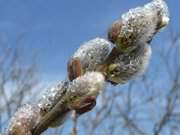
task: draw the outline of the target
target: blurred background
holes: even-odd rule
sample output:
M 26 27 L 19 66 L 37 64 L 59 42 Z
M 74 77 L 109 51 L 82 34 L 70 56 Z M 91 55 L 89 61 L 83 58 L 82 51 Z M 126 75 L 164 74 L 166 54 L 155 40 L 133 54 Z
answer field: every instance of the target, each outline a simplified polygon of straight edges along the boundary
M 50 87 L 67 78 L 66 64 L 69 59 L 81 44 L 96 37 L 107 38 L 107 30 L 113 21 L 117 20 L 121 15 L 129 9 L 149 2 L 149 0 L 77 0 L 75 1 L 69 0 L 0 0 L 0 133 L 4 131 L 10 118 L 18 108 L 24 103 L 30 102 L 34 103 L 39 98 L 40 94 Z M 171 16 L 171 21 L 169 26 L 155 37 L 152 43 L 153 53 L 151 61 L 148 69 L 144 75 L 124 85 L 120 85 L 117 87 L 107 85 L 107 88 L 103 94 L 99 96 L 96 107 L 90 112 L 85 114 L 78 119 L 77 132 L 78 135 L 179 135 L 180 131 L 180 39 L 180 17 L 179 12 L 180 0 L 167 0 Z M 63 126 L 56 129 L 50 129 L 42 135 L 70 135 L 74 123 L 70 118 Z

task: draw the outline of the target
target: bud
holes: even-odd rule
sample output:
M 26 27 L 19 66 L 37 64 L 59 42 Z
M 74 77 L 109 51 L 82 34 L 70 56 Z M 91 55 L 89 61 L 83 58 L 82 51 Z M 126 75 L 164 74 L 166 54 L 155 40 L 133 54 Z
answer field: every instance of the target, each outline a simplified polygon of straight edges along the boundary
M 26 104 L 24 105 L 20 108 L 18 110 L 15 114 L 11 119 L 9 127 L 7 133 L 8 131 L 7 135 L 32 135 L 31 132 L 31 131 L 36 124 L 40 119 L 39 111 L 40 111 L 38 106 L 34 105 Z
M 86 73 L 88 71 L 95 71 L 98 65 L 102 64 L 107 58 L 112 49 L 112 47 L 111 43 L 104 39 L 100 38 L 96 38 L 94 39 L 89 41 L 84 44 L 77 50 L 73 56 L 73 58 L 79 58 L 80 60 L 81 66 L 83 70 L 83 73 Z
M 38 105 L 40 109 L 40 114 L 43 116 L 49 112 L 57 103 L 62 97 L 64 97 L 65 94 L 67 90 L 67 88 L 69 84 L 69 82 L 67 81 L 63 81 L 59 83 L 55 86 L 48 89 L 43 95 L 40 99 L 38 103 Z
M 71 82 L 68 88 L 67 96 L 69 99 L 68 103 L 69 107 L 73 109 L 75 107 L 79 105 L 79 107 L 84 99 L 91 97 L 95 97 L 96 98 L 99 93 L 104 89 L 105 82 L 105 78 L 104 77 L 101 73 L 97 72 L 88 72 L 84 74 L 84 75 L 77 78 Z
M 141 44 L 150 43 L 154 35 L 162 28 L 166 26 L 169 22 L 169 15 L 168 8 L 166 4 L 163 0 L 153 0 L 153 1 L 147 4 L 142 7 L 136 7 L 138 8 L 131 9 L 126 13 L 123 14 L 120 20 L 116 21 L 110 28 L 108 34 L 108 38 L 111 42 L 116 44 L 119 49 L 124 52 L 129 52 L 136 48 L 141 42 Z

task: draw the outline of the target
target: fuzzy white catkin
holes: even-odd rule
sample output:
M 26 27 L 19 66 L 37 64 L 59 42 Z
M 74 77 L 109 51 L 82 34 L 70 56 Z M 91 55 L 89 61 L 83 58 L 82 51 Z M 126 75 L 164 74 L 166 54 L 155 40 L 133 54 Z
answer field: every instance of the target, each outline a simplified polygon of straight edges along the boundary
M 18 109 L 18 110 L 15 114 L 11 119 L 7 133 L 7 135 L 31 135 L 31 129 L 33 129 L 33 128 L 40 119 L 39 111 L 40 111 L 38 106 L 36 105 L 24 104 L 26 105 L 24 105 Z
M 52 109 L 60 99 L 64 96 L 67 91 L 67 88 L 69 84 L 69 81 L 63 81 L 57 84 L 57 85 L 50 88 L 43 94 L 38 103 L 39 109 L 40 107 L 41 115 L 44 115 Z
M 129 44 L 131 44 L 139 42 L 144 43 L 151 39 L 155 32 L 156 34 L 157 30 L 159 30 L 162 28 L 157 28 L 157 26 L 159 22 L 162 23 L 163 27 L 167 25 L 169 22 L 169 13 L 168 8 L 166 4 L 163 0 L 153 0 L 153 1 L 147 4 L 142 7 L 138 7 L 133 9 L 130 9 L 127 13 L 123 14 L 121 19 L 123 24 L 121 30 L 121 34 L 120 32 L 121 37 L 126 36 Z M 133 40 L 129 38 L 132 33 L 137 34 L 133 37 L 136 37 Z
M 85 43 L 77 50 L 73 56 L 73 58 L 77 58 L 77 56 L 80 60 L 81 65 L 84 72 L 91 71 L 95 71 L 98 65 L 102 64 L 107 58 L 109 55 L 112 49 L 112 44 L 108 41 L 102 38 L 95 38 Z
M 68 92 L 71 96 L 76 95 L 77 97 L 77 93 L 79 96 L 86 96 L 88 95 L 97 96 L 101 90 L 103 90 L 105 82 L 105 79 L 103 75 L 99 72 L 88 72 L 84 74 L 84 75 L 77 78 L 71 82 L 68 88 Z
M 69 108 L 73 109 L 73 106 L 83 101 L 83 99 L 90 96 L 95 97 L 97 97 L 100 92 L 104 89 L 105 85 L 105 79 L 103 75 L 101 73 L 97 72 L 88 72 L 84 74 L 84 75 L 77 78 L 71 82 L 68 89 L 67 96 L 69 100 L 68 104 Z

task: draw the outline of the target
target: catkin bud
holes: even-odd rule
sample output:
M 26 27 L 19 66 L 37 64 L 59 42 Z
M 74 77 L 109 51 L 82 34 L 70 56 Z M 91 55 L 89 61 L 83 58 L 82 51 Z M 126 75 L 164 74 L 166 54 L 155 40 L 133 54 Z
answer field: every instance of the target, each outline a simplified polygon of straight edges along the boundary
M 100 92 L 104 89 L 105 82 L 105 78 L 104 77 L 101 73 L 97 72 L 87 72 L 87 73 L 82 76 L 81 76 L 77 78 L 71 82 L 68 88 L 67 96 L 69 101 L 68 104 L 70 108 L 73 108 L 73 106 L 77 106 L 77 105 L 82 103 L 80 102 L 84 100 L 82 99 L 89 97 L 89 96 L 94 97 L 96 97 L 99 93 Z
M 88 71 L 95 71 L 98 65 L 102 64 L 107 58 L 112 49 L 112 46 L 110 42 L 104 39 L 100 38 L 96 38 L 94 39 L 89 41 L 83 44 L 75 53 L 72 58 L 79 58 L 80 60 L 81 66 L 84 74 L 85 73 Z
M 150 43 L 154 35 L 162 28 L 166 26 L 169 22 L 169 15 L 168 8 L 165 2 L 161 0 L 153 0 L 153 1 L 147 4 L 142 7 L 138 7 L 133 9 L 131 9 L 126 13 L 123 14 L 120 20 L 118 20 L 114 23 L 113 23 L 108 32 L 108 38 L 111 42 L 116 44 L 119 49 L 120 47 L 121 51 L 127 50 L 131 50 L 141 43 Z
M 31 131 L 36 124 L 40 119 L 39 111 L 40 111 L 38 106 L 34 105 L 26 104 L 24 105 L 20 108 L 18 110 L 12 118 L 10 122 L 9 127 L 7 133 L 7 135 L 32 135 L 31 132 Z

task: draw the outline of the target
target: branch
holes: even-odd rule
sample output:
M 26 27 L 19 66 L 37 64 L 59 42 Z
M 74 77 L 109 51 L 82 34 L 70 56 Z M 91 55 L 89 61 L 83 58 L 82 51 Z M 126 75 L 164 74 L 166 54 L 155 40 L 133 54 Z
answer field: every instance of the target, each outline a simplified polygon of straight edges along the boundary
M 115 22 L 109 30 L 108 35 L 108 40 L 97 38 L 86 43 L 78 49 L 68 64 L 69 78 L 70 81 L 66 81 L 48 91 L 37 104 L 33 105 L 29 104 L 25 105 L 16 112 L 10 123 L 7 133 L 7 135 L 39 135 L 49 127 L 56 127 L 62 124 L 70 111 L 75 110 L 80 113 L 80 114 L 92 109 L 93 105 L 91 101 L 95 100 L 99 93 L 104 87 L 104 82 L 108 81 L 114 84 L 119 84 L 127 82 L 138 75 L 138 73 L 143 73 L 145 68 L 146 68 L 151 54 L 151 49 L 149 45 L 153 37 L 160 29 L 168 24 L 169 20 L 169 16 L 166 3 L 160 0 L 155 0 L 142 7 L 132 9 L 123 15 L 121 19 Z M 115 46 L 112 45 L 114 42 Z
M 7 135 L 39 135 L 49 127 L 52 126 L 58 126 L 64 123 L 63 119 L 64 120 L 69 112 L 77 107 L 77 105 L 81 105 L 82 102 L 88 97 L 97 97 L 99 93 L 104 87 L 104 77 L 101 73 L 95 72 L 91 72 L 79 77 L 71 82 L 61 84 L 66 85 L 66 89 L 65 90 L 63 85 L 59 88 L 61 89 L 53 88 L 54 92 L 48 93 L 49 94 L 42 97 L 44 98 L 40 101 L 38 105 L 31 105 L 29 104 L 25 105 L 18 110 L 12 119 L 10 123 L 10 125 L 7 132 Z M 48 110 L 49 105 L 54 107 L 50 110 Z M 54 98 L 50 101 L 51 105 L 49 104 L 48 100 L 52 98 L 53 97 Z M 49 111 L 44 114 L 44 110 Z M 58 93 L 63 93 L 63 95 L 62 95 Z M 58 100 L 53 100 L 55 99 L 60 99 Z

